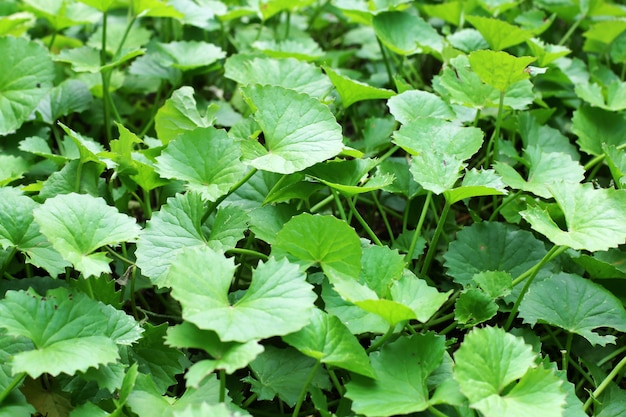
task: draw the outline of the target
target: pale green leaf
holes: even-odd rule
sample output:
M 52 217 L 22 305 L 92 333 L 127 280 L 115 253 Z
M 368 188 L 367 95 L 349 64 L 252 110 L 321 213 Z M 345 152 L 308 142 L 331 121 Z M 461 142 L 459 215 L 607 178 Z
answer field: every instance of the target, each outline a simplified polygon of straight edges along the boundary
M 380 41 L 392 51 L 402 55 L 412 55 L 419 52 L 430 53 L 437 57 L 441 55 L 443 48 L 443 39 L 431 25 L 418 16 L 404 11 L 386 11 L 375 15 L 372 20 L 372 25 Z
M 23 38 L 18 38 L 10 36 L 2 36 L 0 40 L 0 54 L 3 58 L 0 64 L 0 135 L 5 135 L 14 132 L 24 123 L 43 97 L 47 94 L 51 87 L 54 76 L 54 70 L 52 61 L 47 50 L 41 45 Z
M 286 174 L 296 172 L 337 155 L 343 149 L 341 128 L 337 123 L 333 115 L 326 106 L 309 96 L 279 86 L 262 86 L 256 85 L 242 88 L 246 100 L 253 110 L 255 118 L 264 134 L 265 144 L 262 154 L 247 163 L 259 169 Z
M 514 336 L 499 328 L 490 327 L 476 328 L 467 334 L 463 342 L 454 355 L 455 364 L 454 375 L 463 393 L 473 405 L 492 396 L 499 396 L 507 386 L 524 375 L 530 367 L 534 367 L 535 354 L 530 345 L 526 345 L 523 339 Z
M 503 51 L 482 50 L 471 52 L 468 58 L 472 69 L 481 79 L 484 83 L 493 87 L 503 94 L 509 87 L 518 82 L 530 78 L 529 73 L 525 71 L 529 64 L 536 60 L 534 57 L 515 57 Z
M 389 99 L 387 103 L 390 112 L 399 123 L 406 124 L 415 119 L 420 118 L 436 118 L 450 120 L 454 118 L 455 114 L 451 107 L 435 94 L 424 91 L 416 90 L 408 90 Z
M 182 134 L 172 141 L 157 159 L 156 169 L 162 177 L 184 180 L 187 189 L 201 194 L 206 200 L 215 201 L 228 192 L 231 187 L 244 176 L 246 169 L 245 165 L 240 161 L 241 153 L 240 146 L 228 136 L 224 130 L 219 130 L 212 127 L 198 128 Z
M 626 311 L 621 301 L 605 288 L 589 280 L 573 274 L 560 273 L 531 286 L 520 305 L 520 317 L 524 318 L 524 322 L 534 325 L 538 323 L 545 323 L 562 328 L 570 332 L 578 334 L 585 338 L 593 345 L 605 345 L 609 343 L 615 343 L 616 338 L 612 335 L 602 335 L 593 331 L 598 328 L 610 327 L 622 332 L 626 332 Z
M 188 348 L 201 349 L 207 352 L 213 359 L 204 359 L 194 364 L 186 374 L 187 383 L 196 388 L 202 380 L 216 369 L 223 369 L 226 373 L 231 374 L 237 370 L 246 366 L 265 349 L 255 341 L 250 341 L 245 343 L 231 342 L 222 342 L 214 331 L 206 330 L 201 330 L 193 324 L 188 322 L 168 328 L 166 341 L 169 345 L 181 348 Z
M 158 44 L 158 48 L 166 53 L 171 61 L 170 63 L 164 62 L 160 64 L 168 64 L 173 67 L 181 70 L 186 71 L 209 66 L 226 56 L 225 52 L 219 47 L 210 43 L 194 41 L 178 41 L 165 44 Z M 167 61 L 166 57 L 163 61 Z
M 357 280 L 361 267 L 361 260 L 362 252 L 359 238 L 355 231 L 345 222 L 330 216 L 311 215 L 305 213 L 292 218 L 278 233 L 272 249 L 273 256 L 287 255 L 289 259 L 307 266 L 319 264 L 331 281 L 341 278 Z
M 266 263 L 260 263 L 254 272 L 250 286 L 243 297 L 231 305 L 228 292 L 235 268 L 232 259 L 226 259 L 222 252 L 217 252 L 205 247 L 196 247 L 188 249 L 183 249 L 173 262 L 167 274 L 167 282 L 171 285 L 173 297 L 180 301 L 184 318 L 202 329 L 215 331 L 223 342 L 234 341 L 243 342 L 291 333 L 300 329 L 308 323 L 315 298 L 311 285 L 306 282 L 306 275 L 299 271 L 298 266 L 290 263 L 285 259 L 278 261 L 272 258 Z
M 4 186 L 22 178 L 24 174 L 28 172 L 31 164 L 23 157 L 10 155 L 0 155 L 0 186 Z
M 425 280 L 418 278 L 409 270 L 405 269 L 401 278 L 391 284 L 390 293 L 392 300 L 408 307 L 413 311 L 417 320 L 423 323 L 429 320 L 434 313 L 443 305 L 452 292 L 440 293 L 436 288 L 428 286 Z
M 138 236 L 139 229 L 134 219 L 118 212 L 115 208 L 110 206 L 101 198 L 96 198 L 89 195 L 71 193 L 57 196 L 47 200 L 44 204 L 34 209 L 33 213 L 41 231 L 61 255 L 87 277 L 92 276 L 98 276 L 102 273 L 110 272 L 109 261 L 104 252 L 94 252 L 100 247 L 134 240 Z
M 234 411 L 229 409 L 227 405 L 223 403 L 211 404 L 205 402 L 201 403 L 192 404 L 179 411 L 174 411 L 173 417 L 204 417 L 208 416 L 215 417 L 251 417 L 251 415 L 246 412 Z
M 506 195 L 505 184 L 500 176 L 493 170 L 480 170 L 472 169 L 466 173 L 460 186 L 451 190 L 444 191 L 444 195 L 449 204 L 453 204 L 464 199 L 481 196 L 498 195 Z
M 493 50 L 499 51 L 524 42 L 533 36 L 533 32 L 522 29 L 505 21 L 493 18 L 477 16 L 467 16 L 467 20 L 480 32 Z
M 401 414 L 407 414 L 427 409 L 429 405 L 429 395 L 426 381 L 428 377 L 442 362 L 445 350 L 445 339 L 432 333 L 425 333 L 402 338 L 383 346 L 381 350 L 370 354 L 370 360 L 376 374 L 376 379 L 371 379 L 358 375 L 353 375 L 352 379 L 346 386 L 347 391 L 345 395 L 353 401 L 352 409 L 357 413 L 367 416 L 391 416 Z
M 346 108 L 359 101 L 380 99 L 388 99 L 396 94 L 391 90 L 374 87 L 365 83 L 358 81 L 341 74 L 329 67 L 323 66 L 324 70 L 339 93 L 343 107 Z
M 317 60 L 323 57 L 324 52 L 316 42 L 311 38 L 307 36 L 293 39 L 289 39 L 277 41 L 272 40 L 262 41 L 255 41 L 252 46 L 266 55 L 275 58 L 295 58 L 304 61 L 312 61 Z
M 35 111 L 46 123 L 51 124 L 61 117 L 76 112 L 81 112 L 89 108 L 93 98 L 86 84 L 76 79 L 69 79 L 54 87 L 49 93 L 38 105 Z
M 566 246 L 579 250 L 584 249 L 591 251 L 602 251 L 623 244 L 626 239 L 626 191 L 610 189 L 595 189 L 591 183 L 581 184 L 558 181 L 547 187 L 563 211 L 567 228 L 563 230 L 556 224 L 547 211 L 537 206 L 533 206 L 520 213 L 531 225 L 533 229 L 544 235 L 555 244 Z
M 310 323 L 298 332 L 283 336 L 284 341 L 304 354 L 326 364 L 342 368 L 358 374 L 370 377 L 375 376 L 368 359 L 363 348 L 345 325 L 336 317 L 328 314 L 316 308 Z
M 281 59 L 241 54 L 229 56 L 225 64 L 225 77 L 244 85 L 250 84 L 275 85 L 294 90 L 321 99 L 327 96 L 332 87 L 328 77 L 324 76 L 319 68 L 311 64 L 303 62 L 293 58 L 285 58 Z
M 211 127 L 212 121 L 201 115 L 197 108 L 195 100 L 193 96 L 193 88 L 185 86 L 174 91 L 172 95 L 158 111 L 154 118 L 155 122 L 155 128 L 158 138 L 165 144 L 174 139 L 184 132 L 194 130 L 199 127 Z

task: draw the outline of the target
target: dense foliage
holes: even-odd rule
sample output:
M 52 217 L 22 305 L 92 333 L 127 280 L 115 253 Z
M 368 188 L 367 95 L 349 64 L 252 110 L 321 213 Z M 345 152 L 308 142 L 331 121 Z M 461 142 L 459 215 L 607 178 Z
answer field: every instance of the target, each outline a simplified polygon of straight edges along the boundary
M 346 416 L 624 417 L 626 408 L 626 256 L 623 251 L 626 233 L 626 7 L 609 0 L 327 0 L 5 0 L 0 3 L 0 417 L 57 417 Z

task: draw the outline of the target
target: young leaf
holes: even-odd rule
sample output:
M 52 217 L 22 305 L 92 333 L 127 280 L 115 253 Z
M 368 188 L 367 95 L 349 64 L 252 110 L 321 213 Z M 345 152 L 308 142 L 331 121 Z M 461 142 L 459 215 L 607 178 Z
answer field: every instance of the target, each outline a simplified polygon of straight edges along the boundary
M 433 27 L 417 15 L 402 11 L 385 11 L 375 15 L 372 20 L 372 25 L 380 41 L 392 51 L 401 55 L 410 55 L 421 52 L 430 53 L 437 57 L 441 55 L 443 48 L 443 42 L 442 38 Z
M 521 274 L 539 262 L 547 252 L 543 243 L 534 237 L 532 233 L 520 229 L 512 225 L 507 225 L 503 223 L 481 222 L 462 229 L 457 235 L 457 239 L 451 242 L 448 252 L 444 255 L 445 265 L 448 269 L 447 273 L 457 282 L 464 285 L 471 283 L 474 274 L 484 271 L 503 271 L 508 272 L 514 277 Z
M 429 320 L 434 313 L 437 312 L 449 297 L 452 291 L 441 293 L 435 288 L 428 285 L 426 281 L 417 277 L 406 268 L 401 277 L 391 285 L 390 291 L 391 299 L 408 307 L 413 311 L 417 320 L 423 323 Z
M 469 327 L 485 322 L 495 316 L 498 311 L 498 306 L 490 296 L 479 290 L 474 288 L 470 288 L 462 292 L 456 301 L 454 310 L 455 318 L 459 323 Z
M 63 258 L 72 263 L 78 271 L 82 272 L 85 277 L 94 276 L 110 272 L 109 260 L 103 252 L 92 253 L 102 246 L 111 245 L 133 240 L 138 236 L 139 229 L 134 219 L 118 212 L 115 208 L 110 206 L 101 198 L 96 198 L 89 195 L 71 193 L 57 196 L 48 200 L 42 205 L 34 209 L 33 213 L 41 231 L 48 239 Z
M 343 278 L 356 280 L 360 273 L 362 252 L 359 238 L 355 231 L 345 222 L 330 216 L 322 216 L 307 214 L 301 214 L 288 221 L 277 235 L 272 250 L 272 254 L 277 257 L 284 255 L 293 261 L 302 263 L 306 267 L 319 264 L 331 281 Z
M 315 165 L 305 171 L 307 174 L 324 184 L 346 195 L 354 195 L 369 192 L 383 188 L 391 184 L 394 179 L 392 175 L 383 173 L 377 173 L 370 175 L 369 173 L 377 163 L 377 160 L 367 159 L 354 159 L 350 160 L 334 160 Z
M 225 76 L 243 85 L 254 84 L 282 86 L 322 100 L 331 91 L 332 85 L 327 77 L 323 75 L 319 68 L 311 64 L 303 62 L 293 58 L 285 58 L 281 59 L 241 54 L 229 56 L 225 63 Z
M 556 410 L 561 410 L 565 403 L 565 395 L 560 389 L 561 381 L 553 374 L 540 368 L 534 369 L 535 354 L 530 346 L 525 344 L 523 340 L 512 335 L 499 328 L 486 327 L 473 330 L 468 334 L 454 356 L 455 361 L 454 376 L 458 382 L 462 392 L 469 400 L 471 406 L 478 409 L 487 417 L 510 415 L 518 417 L 527 416 L 530 411 L 533 415 L 548 417 L 553 415 Z M 521 378 L 509 393 L 505 390 L 511 383 Z
M 589 280 L 573 274 L 560 273 L 532 285 L 520 305 L 519 312 L 524 321 L 533 326 L 537 323 L 546 323 L 580 335 L 588 340 L 591 344 L 604 346 L 608 343 L 615 343 L 616 337 L 612 335 L 603 335 L 593 331 L 598 328 L 610 327 L 622 332 L 626 331 L 626 311 L 621 301 L 605 288 Z
M 4 57 L 0 65 L 0 136 L 14 132 L 24 123 L 43 97 L 47 94 L 51 87 L 54 76 L 54 70 L 52 61 L 47 50 L 39 44 L 26 39 L 3 35 L 0 39 L 0 56 Z
M 449 204 L 453 204 L 464 199 L 475 197 L 493 195 L 506 195 L 505 184 L 500 176 L 493 170 L 479 170 L 473 169 L 466 172 L 460 186 L 451 190 L 444 191 L 444 195 Z
M 556 224 L 547 211 L 537 206 L 530 207 L 521 213 L 522 217 L 530 223 L 533 229 L 544 235 L 555 244 L 567 246 L 577 250 L 602 251 L 623 244 L 626 239 L 626 191 L 610 189 L 594 189 L 593 184 L 578 184 L 559 181 L 548 186 L 549 191 L 554 197 L 564 213 L 567 229 L 563 230 Z
M 325 66 L 323 68 L 330 79 L 340 96 L 343 107 L 346 108 L 359 101 L 379 99 L 388 99 L 396 94 L 391 90 L 374 87 L 341 74 L 329 67 Z
M 522 29 L 505 21 L 493 18 L 477 16 L 467 16 L 467 20 L 480 32 L 493 50 L 499 51 L 524 42 L 532 37 L 533 33 L 530 31 Z
M 426 381 L 429 376 L 442 362 L 445 350 L 445 339 L 432 333 L 425 333 L 401 338 L 382 347 L 380 351 L 374 352 L 369 356 L 376 375 L 375 380 L 354 374 L 352 379 L 346 386 L 347 391 L 345 395 L 353 401 L 352 409 L 357 413 L 367 416 L 388 416 L 411 413 L 425 410 L 429 405 L 429 395 Z
M 10 188 L 0 188 L 0 247 L 8 248 L 15 247 L 26 254 L 28 262 L 36 266 L 44 268 L 51 276 L 55 277 L 64 271 L 66 266 L 70 266 L 69 262 L 65 261 L 40 231 L 38 224 L 34 221 L 33 210 L 39 205 L 30 198 L 24 195 L 16 189 Z
M 485 83 L 493 87 L 503 93 L 511 86 L 519 81 L 526 80 L 530 77 L 529 73 L 525 71 L 528 65 L 536 59 L 532 57 L 515 57 L 503 51 L 497 51 L 483 50 L 471 52 L 468 58 L 472 69 L 481 79 Z
M 248 163 L 258 169 L 287 174 L 296 172 L 337 155 L 343 149 L 341 128 L 328 108 L 313 98 L 282 87 L 255 85 L 241 88 L 246 100 L 253 110 L 255 118 L 264 133 L 265 145 L 261 153 Z
M 352 372 L 369 377 L 376 377 L 363 348 L 342 322 L 336 317 L 328 314 L 316 308 L 310 323 L 298 332 L 283 336 L 284 341 L 304 354 L 326 364 L 346 369 Z
M 424 91 L 416 90 L 408 90 L 389 99 L 387 103 L 390 112 L 399 123 L 407 124 L 411 121 L 418 118 L 435 118 L 447 120 L 453 119 L 455 114 L 451 107 L 435 94 Z
M 175 140 L 169 143 L 167 147 L 157 159 L 156 169 L 162 177 L 184 180 L 186 188 L 199 193 L 207 200 L 214 201 L 228 192 L 231 186 L 241 179 L 246 171 L 245 165 L 240 161 L 241 155 L 240 146 L 228 136 L 224 130 L 219 130 L 212 127 L 199 128 L 183 133 Z
M 167 59 L 161 60 L 161 64 L 179 69 L 183 71 L 187 71 L 203 67 L 207 67 L 226 56 L 225 52 L 219 47 L 210 43 L 193 41 L 180 41 L 164 44 L 158 44 L 158 48 L 166 53 L 172 62 L 167 62 Z
M 167 274 L 167 282 L 172 286 L 172 294 L 181 304 L 184 319 L 196 325 L 201 329 L 215 331 L 223 342 L 235 341 L 242 342 L 286 334 L 299 330 L 309 322 L 315 296 L 307 282 L 305 274 L 301 273 L 297 265 L 290 263 L 285 259 L 278 261 L 272 258 L 266 263 L 260 263 L 254 272 L 252 282 L 243 297 L 232 305 L 228 298 L 228 292 L 235 268 L 232 259 L 226 259 L 221 252 L 217 252 L 207 247 L 196 247 L 188 249 L 183 249 L 173 262 Z
M 212 122 L 200 114 L 196 106 L 196 102 L 193 96 L 193 88 L 186 86 L 178 89 L 172 95 L 158 111 L 154 119 L 157 137 L 165 144 L 174 139 L 184 132 L 194 130 L 199 127 L 207 127 L 211 126 Z

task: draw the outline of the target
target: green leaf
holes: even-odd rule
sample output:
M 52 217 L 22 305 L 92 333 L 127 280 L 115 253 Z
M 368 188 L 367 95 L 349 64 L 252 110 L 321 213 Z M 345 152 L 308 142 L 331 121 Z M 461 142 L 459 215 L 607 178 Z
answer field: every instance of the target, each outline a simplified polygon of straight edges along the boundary
M 370 176 L 369 172 L 377 165 L 377 160 L 367 159 L 353 159 L 351 160 L 333 160 L 318 164 L 306 170 L 306 173 L 315 179 L 328 186 L 347 195 L 352 195 L 369 192 L 383 188 L 391 184 L 394 179 L 392 175 L 381 173 L 376 173 Z
M 260 148 L 260 154 L 248 163 L 258 169 L 287 174 L 296 172 L 337 155 L 343 149 L 341 128 L 337 123 L 333 115 L 327 107 L 318 101 L 306 95 L 279 86 L 262 86 L 256 85 L 241 88 L 246 100 L 253 110 L 255 118 L 264 133 L 265 146 Z
M 94 252 L 100 247 L 133 240 L 137 237 L 139 230 L 134 219 L 118 212 L 115 208 L 110 206 L 101 198 L 96 198 L 89 195 L 73 194 L 59 195 L 46 201 L 43 205 L 34 209 L 33 213 L 41 231 L 61 255 L 65 259 L 73 264 L 77 270 L 83 273 L 85 277 L 98 276 L 102 273 L 107 273 L 111 271 L 109 265 L 110 261 L 103 252 Z
M 564 46 L 544 43 L 540 38 L 532 38 L 526 41 L 531 51 L 531 55 L 537 57 L 537 65 L 540 67 L 544 67 L 561 57 L 568 55 L 572 52 L 570 49 Z
M 581 150 L 589 154 L 596 156 L 603 154 L 602 144 L 617 146 L 623 145 L 626 141 L 626 120 L 621 113 L 613 112 L 587 106 L 582 106 L 575 111 L 572 120 L 572 130 L 578 137 L 578 144 Z
M 323 66 L 324 70 L 339 93 L 343 107 L 346 108 L 357 102 L 366 100 L 385 99 L 390 98 L 396 94 L 391 90 L 374 87 L 341 74 L 329 67 Z
M 317 361 L 300 353 L 293 348 L 279 349 L 271 345 L 249 365 L 255 378 L 247 377 L 242 380 L 251 384 L 252 391 L 257 394 L 259 400 L 272 400 L 277 396 L 290 406 L 295 405 L 298 397 L 304 386 L 305 382 L 316 365 Z M 312 386 L 322 389 L 330 389 L 331 385 L 327 375 L 319 366 L 311 382 Z
M 449 204 L 453 204 L 464 199 L 481 196 L 498 195 L 506 195 L 505 184 L 500 176 L 493 170 L 480 170 L 472 169 L 466 173 L 460 186 L 451 190 L 444 191 L 444 195 Z
M 493 18 L 477 16 L 467 16 L 466 20 L 470 22 L 483 36 L 493 50 L 498 51 L 517 45 L 530 39 L 534 34 L 530 31 L 522 29 L 505 21 Z
M 193 88 L 185 86 L 174 91 L 172 95 L 158 111 L 154 118 L 157 137 L 165 144 L 174 139 L 184 132 L 194 130 L 199 127 L 211 127 L 212 121 L 201 115 L 197 108 L 195 100 L 193 96 Z
M 528 65 L 536 59 L 533 57 L 515 57 L 503 51 L 497 51 L 483 50 L 471 52 L 468 58 L 472 69 L 480 78 L 485 83 L 493 87 L 502 93 L 514 84 L 522 80 L 526 80 L 530 77 L 529 73 L 525 71 Z
M 64 271 L 66 266 L 70 266 L 52 246 L 50 242 L 41 234 L 38 224 L 34 221 L 33 210 L 39 206 L 30 198 L 13 188 L 0 188 L 0 246 L 6 249 L 14 247 L 26 254 L 27 262 L 47 270 L 51 276 L 55 277 Z
M 435 89 L 442 97 L 447 98 L 453 103 L 460 104 L 475 108 L 481 108 L 489 105 L 493 105 L 495 99 L 494 94 L 498 94 L 496 89 L 483 83 L 478 75 L 471 70 L 470 64 L 467 56 L 460 55 L 450 60 L 450 66 L 443 69 L 441 75 L 435 77 L 433 85 Z
M 304 354 L 326 364 L 346 369 L 352 372 L 369 377 L 376 377 L 364 350 L 357 339 L 353 336 L 345 325 L 336 317 L 328 314 L 316 308 L 310 323 L 298 332 L 283 336 L 284 341 Z
M 167 332 L 167 343 L 178 348 L 190 348 L 201 349 L 207 352 L 214 359 L 204 359 L 194 364 L 186 374 L 187 383 L 197 388 L 202 380 L 216 369 L 224 369 L 227 374 L 231 374 L 237 370 L 245 367 L 265 349 L 254 340 L 245 343 L 231 342 L 222 342 L 214 331 L 206 330 L 201 330 L 193 324 L 188 322 L 183 323 L 169 328 Z
M 330 216 L 321 216 L 304 213 L 294 217 L 288 222 L 284 226 L 277 235 L 272 250 L 272 254 L 277 257 L 284 254 L 291 260 L 302 263 L 306 267 L 319 264 L 331 281 L 344 278 L 357 280 L 361 267 L 361 258 L 362 252 L 359 238 L 355 231 L 347 223 Z
M 104 12 L 108 11 L 111 6 L 115 3 L 115 0 L 78 0 L 81 2 L 99 10 L 103 12 Z
M 45 97 L 52 86 L 52 82 L 54 78 L 54 67 L 47 50 L 39 44 L 23 38 L 17 38 L 10 36 L 2 36 L 0 40 L 0 56 L 4 57 L 0 65 L 0 136 L 14 132 L 24 123 L 43 97 Z
M 186 189 L 200 193 L 206 200 L 214 201 L 226 194 L 232 186 L 244 176 L 246 168 L 240 160 L 241 154 L 240 146 L 228 136 L 224 130 L 208 127 L 199 128 L 183 133 L 175 140 L 169 143 L 167 147 L 157 159 L 156 169 L 162 177 L 184 180 Z
M 118 337 L 120 326 L 130 326 L 131 331 L 137 324 L 123 312 L 95 301 L 83 294 L 71 294 L 66 289 L 60 288 L 49 291 L 44 298 L 22 291 L 9 291 L 0 302 L 0 327 L 6 328 L 11 336 L 23 336 L 32 341 L 35 349 L 22 351 L 13 356 L 12 367 L 14 373 L 25 372 L 35 379 L 45 372 L 54 376 L 64 373 L 72 375 L 78 371 L 84 372 L 89 368 L 116 361 L 119 357 L 116 343 L 134 341 L 140 336 L 138 331 L 128 335 L 128 340 Z
M 353 401 L 352 409 L 357 413 L 367 416 L 388 416 L 411 413 L 426 410 L 429 406 L 429 395 L 426 381 L 428 377 L 442 362 L 445 350 L 445 339 L 432 333 L 425 333 L 401 338 L 382 347 L 380 351 L 370 354 L 370 359 L 376 375 L 375 380 L 354 374 L 352 379 L 346 386 L 347 391 L 345 395 Z
M 184 319 L 196 325 L 202 329 L 215 331 L 223 342 L 235 341 L 242 342 L 287 334 L 300 329 L 308 323 L 315 298 L 310 285 L 305 281 L 306 275 L 300 272 L 298 266 L 290 263 L 285 259 L 278 261 L 272 258 L 266 263 L 260 263 L 254 272 L 252 282 L 243 297 L 233 304 L 229 301 L 228 292 L 235 268 L 232 259 L 226 259 L 222 253 L 203 247 L 196 247 L 188 249 L 183 249 L 173 262 L 167 274 L 167 282 L 172 286 L 172 296 L 181 302 Z
M 327 96 L 332 87 L 328 77 L 324 76 L 319 68 L 311 64 L 303 62 L 293 58 L 285 58 L 281 59 L 241 54 L 229 56 L 225 63 L 225 77 L 244 85 L 250 84 L 273 85 L 291 89 L 321 99 Z
M 174 411 L 173 417 L 203 417 L 207 416 L 216 417 L 251 417 L 251 415 L 246 412 L 232 411 L 225 403 L 210 404 L 204 402 L 197 404 L 192 404 L 180 411 Z
M 570 156 L 559 152 L 546 152 L 537 147 L 533 146 L 527 148 L 524 153 L 524 160 L 529 163 L 528 172 L 528 179 L 526 180 L 512 167 L 505 163 L 497 162 L 495 166 L 496 171 L 502 176 L 502 180 L 510 187 L 534 193 L 534 194 L 544 198 L 550 198 L 551 196 L 548 186 L 556 181 L 561 180 L 574 183 L 581 182 L 584 178 L 585 170 L 580 164 L 572 160 Z
M 52 124 L 61 117 L 76 112 L 81 112 L 89 108 L 93 98 L 86 84 L 78 80 L 72 79 L 67 79 L 57 86 L 53 87 L 47 96 L 39 103 L 35 111 L 47 124 Z
M 512 335 L 499 328 L 486 327 L 473 330 L 468 334 L 454 356 L 455 361 L 454 376 L 460 385 L 461 391 L 469 400 L 471 406 L 478 409 L 487 417 L 494 417 L 506 415 L 520 416 L 534 415 L 549 417 L 556 412 L 560 414 L 565 402 L 565 394 L 560 390 L 561 380 L 550 372 L 536 367 L 534 363 L 536 354 L 532 352 L 531 346 L 525 344 L 523 340 Z M 507 392 L 507 386 L 519 379 L 511 391 Z
M 87 46 L 82 46 L 77 48 L 62 50 L 59 54 L 54 57 L 54 61 L 69 63 L 75 72 L 88 73 L 98 73 L 104 70 L 108 70 L 117 67 L 126 62 L 138 56 L 142 55 L 145 51 L 142 49 L 137 49 L 129 51 L 122 51 L 125 53 L 105 65 L 101 65 L 99 49 Z
M 384 45 L 394 52 L 406 56 L 418 53 L 430 53 L 439 58 L 443 50 L 443 39 L 434 28 L 420 17 L 407 12 L 397 11 L 386 11 L 375 15 L 372 20 L 372 25 L 377 36 Z
M 577 96 L 593 106 L 596 107 L 615 112 L 626 109 L 626 99 L 624 99 L 626 92 L 626 83 L 616 81 L 605 85 L 601 85 L 594 83 L 582 84 L 576 85 L 575 90 Z
M 534 237 L 532 233 L 504 223 L 481 222 L 462 229 L 457 235 L 457 239 L 451 242 L 448 250 L 444 256 L 447 272 L 457 282 L 463 285 L 471 284 L 474 274 L 485 271 L 505 271 L 516 277 L 537 264 L 545 256 L 547 252 L 543 243 Z
M 451 107 L 435 94 L 424 91 L 416 90 L 408 90 L 389 99 L 387 103 L 390 112 L 396 120 L 403 124 L 407 124 L 411 121 L 418 118 L 435 118 L 449 120 L 454 118 L 455 114 Z
M 410 170 L 415 180 L 424 188 L 438 194 L 452 189 L 460 176 L 461 169 L 465 167 L 464 160 L 469 158 L 481 148 L 483 137 L 483 132 L 477 128 L 469 127 L 461 127 L 440 119 L 430 118 L 414 119 L 394 133 L 393 141 L 408 152 L 413 155 Z
M 567 229 L 563 230 L 556 224 L 547 211 L 537 206 L 533 206 L 520 213 L 524 219 L 530 223 L 532 228 L 545 236 L 557 245 L 567 246 L 577 250 L 602 251 L 623 244 L 626 239 L 626 191 L 610 189 L 594 189 L 593 184 L 577 184 L 560 181 L 547 186 L 564 213 Z
M 472 279 L 492 300 L 509 294 L 512 284 L 512 278 L 509 273 L 502 271 L 484 271 L 474 275 Z
M 472 288 L 463 291 L 457 299 L 455 303 L 454 315 L 456 320 L 467 327 L 471 327 L 484 322 L 495 316 L 498 311 L 498 307 L 491 297 L 478 289 Z
M 537 323 L 546 323 L 580 335 L 585 338 L 593 345 L 605 345 L 609 343 L 615 343 L 616 337 L 612 335 L 602 335 L 593 331 L 598 328 L 610 327 L 622 332 L 626 331 L 626 311 L 621 301 L 605 288 L 589 280 L 573 274 L 560 273 L 532 285 L 522 301 L 519 312 L 525 323 L 529 323 L 533 326 Z
M 29 171 L 30 165 L 24 158 L 11 155 L 0 155 L 0 186 L 5 186 L 23 177 L 23 175 Z
M 426 281 L 417 277 L 406 268 L 402 275 L 398 280 L 393 282 L 390 289 L 390 295 L 393 300 L 410 308 L 414 313 L 417 320 L 423 323 L 427 322 L 441 307 L 449 297 L 452 291 L 441 293 L 435 288 L 428 286 Z
M 204 67 L 208 67 L 217 61 L 225 57 L 226 53 L 219 47 L 210 43 L 194 41 L 178 41 L 165 44 L 158 44 L 158 48 L 166 53 L 172 62 L 169 62 L 165 59 L 160 61 L 160 65 L 170 66 L 185 71 L 191 70 Z
M 168 199 L 166 204 L 152 218 L 141 232 L 137 244 L 137 264 L 145 275 L 157 286 L 163 286 L 167 285 L 165 277 L 169 266 L 183 248 L 202 246 L 209 246 L 215 249 L 227 250 L 235 247 L 237 241 L 241 239 L 246 228 L 246 213 L 238 207 L 227 207 L 218 209 L 216 216 L 218 220 L 210 232 L 205 229 L 200 222 L 205 210 L 202 199 L 198 193 L 185 193 Z
M 402 276 L 405 266 L 404 257 L 396 250 L 392 250 L 387 247 L 370 245 L 364 248 L 362 252 L 361 265 L 361 270 L 359 278 L 359 282 L 366 285 L 371 289 L 375 291 L 378 296 L 383 297 L 388 297 L 390 288 L 394 282 L 398 280 Z
M 311 37 L 306 36 L 293 39 L 289 39 L 278 41 L 273 40 L 261 41 L 255 41 L 252 46 L 256 49 L 268 56 L 275 58 L 295 58 L 304 61 L 312 61 L 317 60 L 323 57 L 324 53 L 320 47 Z

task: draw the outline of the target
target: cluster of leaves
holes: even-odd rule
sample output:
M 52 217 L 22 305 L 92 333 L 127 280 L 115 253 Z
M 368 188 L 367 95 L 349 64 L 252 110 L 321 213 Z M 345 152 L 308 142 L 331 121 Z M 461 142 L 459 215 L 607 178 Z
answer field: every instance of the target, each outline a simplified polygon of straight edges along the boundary
M 626 7 L 610 0 L 463 0 L 412 2 L 405 0 L 3 0 L 0 8 L 0 417 L 40 415 L 66 417 L 347 416 L 623 417 L 626 409 L 626 285 L 626 190 Z

